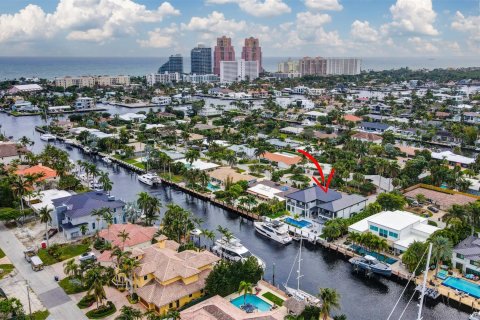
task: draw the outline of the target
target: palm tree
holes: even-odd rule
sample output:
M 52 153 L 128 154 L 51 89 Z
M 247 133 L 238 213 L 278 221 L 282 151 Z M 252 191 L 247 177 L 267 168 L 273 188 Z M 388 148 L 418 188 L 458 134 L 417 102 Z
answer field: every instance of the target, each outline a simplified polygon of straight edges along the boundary
M 212 242 L 212 246 L 214 245 L 215 237 L 215 233 L 213 231 L 209 230 L 205 230 L 207 229 L 203 230 L 202 229 L 202 234 Z
M 150 226 L 153 222 L 154 221 L 159 218 L 158 212 L 159 213 L 162 206 L 162 205 L 161 201 L 156 197 L 152 196 L 149 199 L 147 209 L 145 213 L 145 221 L 146 225 Z
M 101 266 L 96 266 L 89 270 L 88 270 L 86 275 L 88 283 L 92 284 L 87 292 L 88 295 L 93 295 L 95 299 L 98 310 L 99 305 L 107 298 L 104 287 L 105 279 L 103 270 Z
M 224 237 L 229 243 L 231 239 L 233 239 L 234 236 L 233 235 L 229 230 L 228 228 L 224 227 L 223 227 L 219 225 L 217 228 L 217 231 L 222 234 L 223 238 Z
M 100 174 L 99 183 L 101 184 L 104 191 L 108 192 L 108 195 L 110 195 L 110 192 L 112 189 L 113 184 L 109 177 L 108 173 L 103 171 L 100 171 L 99 176 Z
M 120 315 L 114 319 L 119 320 L 138 320 L 142 319 L 142 313 L 140 310 L 133 308 L 129 306 L 124 305 L 120 310 Z
M 253 287 L 251 283 L 242 280 L 239 285 L 238 292 L 239 294 L 243 294 L 244 300 L 244 305 L 246 305 L 246 297 L 248 293 L 252 294 L 253 292 Z
M 110 240 L 110 227 L 112 223 L 113 225 L 113 215 L 110 208 L 106 207 L 105 207 L 101 209 L 102 211 L 102 217 L 107 224 L 107 231 L 108 237 Z
M 435 258 L 436 262 L 436 270 L 435 274 L 437 275 L 438 273 L 439 267 L 442 262 L 452 257 L 452 251 L 453 247 L 452 242 L 447 238 L 442 236 L 438 236 L 431 239 L 431 243 L 433 244 L 432 250 L 432 254 Z
M 52 209 L 47 207 L 46 205 L 39 210 L 40 222 L 45 223 L 46 239 L 47 248 L 49 245 L 49 240 L 48 227 L 48 223 L 52 221 L 51 213 L 54 211 Z
M 146 192 L 141 192 L 138 194 L 137 203 L 138 207 L 142 210 L 143 215 L 147 214 L 146 213 L 146 209 L 148 208 L 148 204 L 150 200 L 150 195 Z
M 69 276 L 77 276 L 79 269 L 79 267 L 77 263 L 76 265 L 75 259 L 71 259 L 69 260 L 63 264 L 64 268 L 63 270 L 66 275 Z
M 128 256 L 127 252 L 124 252 L 120 247 L 116 246 L 114 246 L 110 254 L 111 257 L 115 257 L 117 266 L 120 267 L 124 258 Z
M 198 150 L 194 149 L 189 149 L 185 154 L 185 158 L 188 163 L 189 163 L 191 167 L 193 165 L 191 164 L 200 158 L 200 153 Z
M 134 258 L 126 257 L 123 261 L 123 269 L 129 278 L 130 284 L 130 288 L 131 294 L 135 293 L 135 288 L 133 282 L 134 277 L 135 269 L 140 266 L 140 261 Z
M 117 235 L 118 237 L 122 239 L 122 249 L 123 251 L 125 247 L 125 243 L 127 239 L 130 239 L 129 233 L 124 230 L 120 231 Z
M 85 235 L 88 231 L 89 230 L 88 225 L 89 224 L 82 224 L 79 229 L 79 230 L 84 237 Z
M 321 288 L 318 296 L 322 301 L 322 305 L 320 309 L 320 316 L 324 319 L 322 320 L 327 320 L 330 316 L 332 309 L 340 309 L 340 296 L 334 289 L 330 288 Z

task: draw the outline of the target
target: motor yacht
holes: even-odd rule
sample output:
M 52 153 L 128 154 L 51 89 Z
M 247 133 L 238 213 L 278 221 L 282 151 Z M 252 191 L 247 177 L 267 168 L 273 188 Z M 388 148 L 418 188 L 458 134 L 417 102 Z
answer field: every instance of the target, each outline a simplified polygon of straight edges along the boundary
M 111 164 L 112 162 L 112 160 L 108 157 L 104 157 L 103 156 L 102 161 L 107 164 Z
M 150 186 L 160 183 L 160 179 L 156 174 L 152 173 L 145 173 L 147 174 L 140 175 L 138 176 L 138 180 L 141 182 Z
M 374 256 L 367 255 L 363 257 L 352 257 L 349 261 L 352 265 L 358 268 L 381 275 L 386 276 L 390 276 L 392 272 L 391 267 L 387 264 L 383 262 L 378 261 Z
M 44 133 L 46 134 L 42 134 L 40 137 L 41 140 L 45 141 L 49 142 L 47 141 L 52 141 L 56 140 L 56 136 L 52 134 L 48 133 Z
M 292 242 L 292 238 L 289 234 L 286 224 L 277 220 L 273 220 L 269 222 L 258 221 L 254 222 L 254 226 L 256 231 L 264 236 L 269 238 L 277 242 L 284 244 L 288 244 Z
M 214 253 L 228 260 L 233 261 L 244 261 L 251 257 L 255 257 L 259 266 L 261 266 L 264 270 L 266 267 L 265 262 L 257 256 L 253 254 L 241 243 L 239 239 L 235 238 L 228 239 L 224 237 L 216 240 L 212 250 Z

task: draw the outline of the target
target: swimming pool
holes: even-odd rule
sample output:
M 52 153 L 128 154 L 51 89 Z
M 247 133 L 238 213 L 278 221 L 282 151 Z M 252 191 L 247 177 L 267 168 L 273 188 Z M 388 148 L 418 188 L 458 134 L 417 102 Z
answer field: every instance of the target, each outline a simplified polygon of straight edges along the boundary
M 312 225 L 313 224 L 305 220 L 298 220 L 288 217 L 284 219 L 284 222 L 288 224 L 293 225 L 293 226 L 302 229 L 300 228 L 308 227 Z
M 272 305 L 271 305 L 262 299 L 252 294 L 248 294 L 246 295 L 246 299 L 244 302 L 244 296 L 242 295 L 230 301 L 230 302 L 238 308 L 242 308 L 240 307 L 245 303 L 250 304 L 254 306 L 260 311 L 270 311 Z
M 384 262 L 391 265 L 398 261 L 397 260 L 393 258 L 383 255 L 379 253 L 367 250 L 357 245 L 353 244 L 349 247 L 357 253 L 363 255 L 369 255 L 374 257 L 378 260 L 382 262 Z
M 465 292 L 472 296 L 476 298 L 480 298 L 480 285 L 477 284 L 460 278 L 449 277 L 444 281 L 441 283 L 444 285 L 451 288 L 456 289 L 460 291 Z
M 220 188 L 219 186 L 211 184 L 211 182 L 209 182 L 207 186 L 207 190 L 208 189 L 214 192 L 219 190 Z

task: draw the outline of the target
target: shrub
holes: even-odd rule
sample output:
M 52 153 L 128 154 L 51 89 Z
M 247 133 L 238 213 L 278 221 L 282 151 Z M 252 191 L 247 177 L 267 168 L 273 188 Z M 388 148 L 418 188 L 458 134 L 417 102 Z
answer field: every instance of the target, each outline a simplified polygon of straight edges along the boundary
M 108 301 L 106 305 L 102 305 L 95 309 L 93 309 L 87 312 L 86 315 L 89 319 L 98 319 L 106 317 L 115 313 L 116 312 L 116 308 L 114 304 L 110 301 Z
M 95 297 L 92 295 L 85 295 L 77 304 L 77 306 L 81 309 L 87 308 L 91 306 L 95 301 Z

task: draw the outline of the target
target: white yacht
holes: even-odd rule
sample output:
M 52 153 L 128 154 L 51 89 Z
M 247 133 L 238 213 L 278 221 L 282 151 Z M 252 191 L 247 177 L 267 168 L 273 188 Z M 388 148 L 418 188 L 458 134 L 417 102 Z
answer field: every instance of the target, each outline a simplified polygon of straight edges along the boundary
M 273 220 L 269 222 L 258 221 L 254 222 L 254 226 L 256 231 L 265 236 L 273 240 L 283 244 L 287 244 L 292 242 L 292 238 L 289 234 L 285 223 L 277 220 Z
M 480 320 L 480 311 L 476 311 L 474 312 L 470 315 L 469 320 Z
M 66 145 L 74 145 L 75 143 L 75 141 L 71 139 L 65 139 L 64 142 Z
M 216 240 L 212 250 L 214 253 L 228 260 L 235 261 L 244 261 L 248 258 L 253 256 L 257 259 L 258 265 L 265 269 L 266 265 L 264 261 L 257 256 L 253 254 L 242 244 L 241 244 L 240 240 L 234 237 L 230 239 L 223 237 Z
M 90 154 L 92 151 L 90 147 L 86 146 L 87 147 L 84 147 L 83 151 L 88 154 Z
M 160 183 L 160 179 L 156 174 L 152 173 L 145 173 L 147 174 L 140 175 L 138 176 L 138 180 L 141 182 L 150 186 Z
M 102 161 L 107 164 L 111 164 L 112 162 L 112 160 L 108 157 L 104 157 L 103 156 Z
M 44 133 L 46 134 L 42 134 L 40 137 L 41 140 L 45 141 L 49 142 L 47 141 L 52 141 L 56 140 L 56 136 L 52 134 L 48 133 Z

